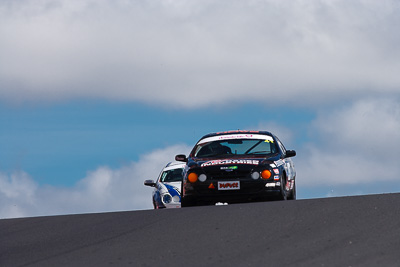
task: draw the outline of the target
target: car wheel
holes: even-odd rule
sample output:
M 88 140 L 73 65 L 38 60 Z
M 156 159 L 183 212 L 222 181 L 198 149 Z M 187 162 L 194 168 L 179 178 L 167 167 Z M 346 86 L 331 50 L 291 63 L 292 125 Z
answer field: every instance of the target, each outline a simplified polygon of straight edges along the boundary
M 286 176 L 287 175 L 283 174 L 280 179 L 280 194 L 277 199 L 280 200 L 287 200 L 288 196 L 287 195 L 286 187 L 287 179 L 286 181 Z
M 290 200 L 296 200 L 296 184 L 294 184 L 292 191 L 290 195 L 287 199 Z

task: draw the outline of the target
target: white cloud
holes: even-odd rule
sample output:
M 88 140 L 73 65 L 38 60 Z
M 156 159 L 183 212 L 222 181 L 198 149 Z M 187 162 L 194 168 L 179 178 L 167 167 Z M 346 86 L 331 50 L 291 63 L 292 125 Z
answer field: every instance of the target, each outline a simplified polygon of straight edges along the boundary
M 346 147 L 351 151 L 355 150 L 366 155 L 372 155 L 375 157 L 396 156 L 396 148 L 400 148 L 400 102 L 395 99 L 380 99 L 365 99 L 355 102 L 352 106 L 335 111 L 330 114 L 326 112 L 318 118 L 314 126 L 321 132 L 321 137 L 327 144 L 331 144 L 330 149 L 342 149 Z M 328 142 L 330 140 L 335 142 Z
M 297 170 L 297 178 L 298 194 L 300 198 L 391 192 L 400 191 L 400 182 L 397 178 L 400 172 L 397 151 L 400 151 L 400 101 L 396 98 L 364 98 L 350 104 L 320 113 L 310 128 L 311 142 L 300 144 L 297 149 L 298 155 L 293 159 Z M 183 145 L 177 145 L 151 152 L 143 156 L 139 160 L 116 169 L 102 166 L 88 173 L 86 177 L 70 188 L 38 185 L 27 173 L 21 172 L 8 175 L 0 173 L 0 218 L 79 213 L 145 209 L 151 209 L 151 188 L 143 186 L 143 181 L 147 179 L 155 179 L 164 165 L 173 159 L 174 155 L 182 153 L 189 154 L 190 147 Z M 277 134 L 285 144 L 293 142 L 295 130 L 272 121 L 258 123 L 258 129 L 267 129 Z
M 294 137 L 293 135 L 293 131 L 284 126 L 283 126 L 276 122 L 272 121 L 268 122 L 260 122 L 256 128 L 255 129 L 256 130 L 265 131 L 269 131 L 277 136 L 284 145 L 289 149 L 288 145 L 292 143 Z M 251 126 L 250 129 L 253 129 Z
M 400 39 L 399 26 L 399 2 L 395 0 L 373 1 L 331 1 L 319 0 L 286 2 L 273 0 L 233 1 L 164 1 L 84 0 L 0 1 L 0 99 L 4 101 L 50 101 L 77 98 L 98 98 L 146 102 L 175 106 L 195 107 L 235 101 L 262 101 L 270 104 L 288 102 L 300 105 L 317 105 L 346 98 L 356 98 L 360 94 L 398 94 L 400 86 L 400 57 L 398 46 Z
M 27 174 L 23 172 L 15 173 L 9 176 L 0 172 L 0 218 L 8 218 L 49 215 L 100 212 L 127 210 L 152 209 L 151 194 L 153 188 L 145 187 L 143 183 L 146 179 L 156 179 L 162 169 L 168 162 L 173 161 L 174 155 L 182 153 L 188 153 L 191 149 L 185 145 L 176 145 L 162 149 L 156 150 L 143 156 L 139 161 L 131 163 L 118 169 L 111 169 L 107 166 L 103 166 L 93 171 L 88 173 L 86 177 L 78 182 L 74 187 L 68 188 L 49 186 L 40 186 Z
M 400 184 L 397 177 L 400 172 L 397 153 L 400 149 L 400 102 L 395 99 L 364 99 L 330 113 L 324 111 L 315 121 L 312 129 L 315 140 L 311 143 L 305 145 L 298 158 L 298 183 L 305 187 L 325 186 L 332 189 L 348 186 L 347 190 L 358 191 L 367 184 L 372 192 L 379 193 L 380 188 L 384 187 L 392 192 L 400 191 Z M 371 189 L 376 187 L 376 191 Z

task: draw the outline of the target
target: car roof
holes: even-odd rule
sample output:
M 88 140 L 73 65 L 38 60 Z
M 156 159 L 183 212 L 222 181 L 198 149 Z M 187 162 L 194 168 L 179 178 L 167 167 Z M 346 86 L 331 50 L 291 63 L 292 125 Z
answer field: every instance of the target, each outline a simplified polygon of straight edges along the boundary
M 184 168 L 186 164 L 187 163 L 181 162 L 170 162 L 164 167 L 163 171 L 168 170 L 176 169 L 180 168 Z

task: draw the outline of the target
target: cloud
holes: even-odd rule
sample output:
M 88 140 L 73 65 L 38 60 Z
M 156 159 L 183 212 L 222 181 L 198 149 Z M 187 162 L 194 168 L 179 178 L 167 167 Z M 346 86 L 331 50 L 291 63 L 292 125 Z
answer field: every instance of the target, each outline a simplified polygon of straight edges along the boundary
M 314 128 L 320 130 L 322 142 L 332 145 L 329 149 L 338 150 L 342 150 L 345 146 L 354 151 L 367 155 L 372 155 L 375 157 L 382 157 L 386 156 L 395 157 L 394 151 L 400 147 L 400 102 L 396 99 L 385 99 L 379 98 L 377 99 L 364 99 L 357 101 L 350 106 L 332 112 L 326 111 L 315 121 Z M 330 140 L 335 141 L 334 143 L 330 142 L 324 142 Z
M 306 142 L 296 143 L 297 156 L 293 159 L 297 172 L 298 198 L 307 198 L 361 194 L 396 192 L 400 192 L 400 182 L 397 178 L 400 171 L 397 153 L 400 149 L 400 101 L 396 98 L 370 98 L 366 97 L 352 103 L 329 109 L 322 109 L 315 120 L 310 124 L 308 136 L 303 132 Z M 101 212 L 127 210 L 151 209 L 151 193 L 152 189 L 143 185 L 143 180 L 156 178 L 164 165 L 173 159 L 174 155 L 182 153 L 188 154 L 191 148 L 186 145 L 176 145 L 150 152 L 139 159 L 114 170 L 107 166 L 101 166 L 90 172 L 72 187 L 65 188 L 38 184 L 27 173 L 19 172 L 10 174 L 0 173 L 0 218 L 7 218 L 46 215 Z M 268 129 L 277 134 L 286 145 L 299 140 L 299 132 L 295 129 L 289 129 L 287 125 L 272 121 L 258 123 L 258 129 Z
M 260 122 L 257 127 L 253 128 L 256 130 L 263 131 L 269 131 L 277 136 L 278 136 L 279 140 L 288 148 L 286 149 L 291 149 L 287 146 L 293 144 L 292 143 L 294 138 L 292 130 L 286 127 L 281 125 L 278 123 L 274 121 L 269 121 L 271 122 Z M 249 129 L 253 129 L 251 126 Z
M 37 184 L 27 173 L 19 172 L 8 175 L 0 172 L 0 218 L 10 218 L 36 216 L 51 215 L 101 212 L 129 210 L 151 209 L 152 205 L 151 196 L 152 188 L 145 187 L 143 183 L 146 179 L 156 179 L 164 166 L 173 159 L 176 154 L 189 152 L 190 148 L 185 145 L 177 145 L 153 151 L 141 157 L 139 161 L 131 163 L 118 169 L 112 169 L 106 166 L 102 166 L 93 171 L 88 172 L 87 176 L 78 182 L 74 187 L 66 188 Z
M 81 98 L 133 101 L 189 108 L 246 101 L 262 101 L 270 104 L 287 103 L 298 105 L 323 105 L 334 101 L 357 98 L 360 94 L 371 95 L 393 95 L 399 92 L 400 78 L 397 72 L 400 67 L 400 55 L 397 48 L 400 40 L 400 34 L 398 30 L 400 5 L 397 0 L 371 1 L 328 1 L 320 0 L 283 2 L 274 0 L 232 1 L 165 1 L 83 0 L 0 1 L 0 100 L 16 102 L 37 101 L 56 101 Z
M 305 144 L 297 159 L 298 181 L 303 187 L 325 187 L 333 190 L 337 188 L 344 192 L 366 192 L 366 186 L 370 187 L 367 192 L 379 193 L 400 191 L 400 184 L 397 177 L 400 172 L 397 153 L 400 149 L 400 102 L 396 99 L 389 99 L 385 98 L 375 99 L 368 98 L 359 100 L 352 104 L 329 112 L 322 112 L 314 122 L 311 131 L 314 138 L 312 142 Z

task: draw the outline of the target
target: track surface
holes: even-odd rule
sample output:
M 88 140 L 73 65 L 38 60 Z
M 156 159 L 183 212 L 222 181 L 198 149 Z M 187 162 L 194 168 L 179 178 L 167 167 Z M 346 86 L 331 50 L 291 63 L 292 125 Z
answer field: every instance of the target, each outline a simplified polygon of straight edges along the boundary
M 351 197 L 272 202 L 186 208 L 171 210 L 153 210 L 95 214 L 9 219 L 0 220 L 0 266 L 202 266 L 395 266 L 400 266 L 400 194 L 386 194 Z

